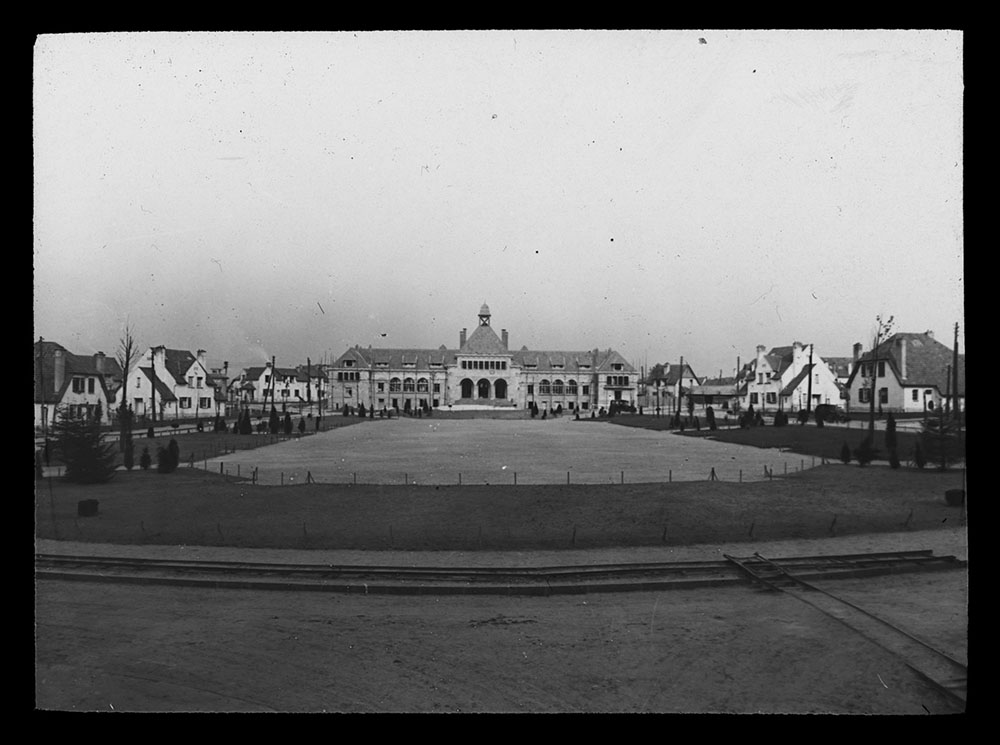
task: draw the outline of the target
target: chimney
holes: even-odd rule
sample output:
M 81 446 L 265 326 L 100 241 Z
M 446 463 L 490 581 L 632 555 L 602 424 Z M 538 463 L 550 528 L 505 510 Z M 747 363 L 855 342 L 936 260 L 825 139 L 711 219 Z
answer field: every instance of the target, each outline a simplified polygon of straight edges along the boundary
M 902 381 L 906 382 L 907 376 L 907 346 L 905 337 L 898 337 L 897 342 L 901 348 L 900 355 L 900 374 Z
M 197 360 L 203 368 L 207 370 L 206 350 L 200 348 L 197 352 Z
M 467 328 L 463 328 L 460 333 L 460 342 L 459 347 L 461 348 L 465 346 L 466 342 Z
M 756 350 L 757 354 L 760 355 L 764 354 L 767 348 L 763 345 L 757 345 Z
M 934 333 L 932 330 L 928 330 L 926 331 L 925 332 L 925 336 L 932 340 L 934 339 Z
M 501 339 L 504 349 L 508 349 L 508 342 L 509 340 L 508 335 L 508 331 L 505 329 L 501 329 Z
M 853 361 L 857 362 L 860 358 L 862 350 L 862 344 L 860 342 L 853 344 Z
M 54 375 L 53 381 L 54 391 L 58 393 L 64 383 L 65 377 L 65 359 L 63 349 L 53 349 Z
M 102 351 L 98 351 L 94 356 L 95 371 L 102 375 L 105 371 L 104 367 L 106 355 Z

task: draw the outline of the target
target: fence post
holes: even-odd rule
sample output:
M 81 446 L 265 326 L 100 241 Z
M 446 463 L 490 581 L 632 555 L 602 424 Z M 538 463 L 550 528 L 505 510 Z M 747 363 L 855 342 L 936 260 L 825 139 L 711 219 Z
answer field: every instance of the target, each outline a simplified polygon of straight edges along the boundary
M 571 472 L 567 471 L 567 475 L 566 480 L 567 485 L 571 484 L 570 483 L 570 473 Z
M 739 472 L 739 483 L 742 483 L 742 469 L 740 469 Z
M 219 467 L 220 465 L 219 471 L 221 475 L 223 472 L 223 468 L 224 464 L 225 463 L 220 461 Z
M 281 473 L 281 484 L 283 487 L 283 470 Z
M 668 472 L 668 482 L 672 482 L 672 470 L 671 468 Z
M 717 478 L 714 467 L 711 468 L 710 479 L 711 481 L 715 481 L 718 479 Z
M 514 485 L 517 485 L 517 472 L 515 472 L 513 473 L 514 479 Z
M 624 484 L 624 472 L 622 469 L 621 474 L 621 484 Z
M 462 483 L 462 476 L 460 471 L 458 474 L 458 484 L 461 485 Z

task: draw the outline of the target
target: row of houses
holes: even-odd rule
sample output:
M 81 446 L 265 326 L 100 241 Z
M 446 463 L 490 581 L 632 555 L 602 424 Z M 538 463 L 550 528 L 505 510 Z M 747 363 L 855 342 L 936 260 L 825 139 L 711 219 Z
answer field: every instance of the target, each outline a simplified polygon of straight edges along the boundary
M 964 411 L 964 355 L 959 356 L 957 390 L 949 373 L 953 353 L 930 333 L 897 333 L 866 354 L 857 343 L 851 357 L 823 357 L 810 343 L 776 347 L 758 346 L 754 357 L 728 378 L 701 378 L 688 363 L 660 363 L 647 372 L 636 368 L 613 349 L 549 350 L 510 349 L 508 330 L 493 331 L 489 306 L 482 304 L 474 332 L 462 328 L 457 348 L 349 348 L 330 364 L 278 367 L 272 362 L 246 368 L 231 376 L 228 363 L 210 368 L 204 349 L 196 352 L 152 346 L 127 371 L 101 351 L 89 356 L 75 354 L 53 341 L 35 342 L 35 427 L 47 426 L 57 409 L 111 423 L 123 399 L 141 422 L 211 419 L 234 415 L 244 408 L 261 414 L 273 405 L 282 411 L 321 414 L 359 408 L 410 410 L 433 408 L 476 409 L 497 407 L 557 409 L 587 412 L 621 406 L 667 413 L 693 406 L 731 412 L 749 409 L 793 412 L 827 403 L 867 412 L 874 396 L 878 411 L 909 412 L 934 411 L 956 399 Z
M 957 406 L 965 411 L 965 356 L 957 355 L 957 376 L 953 350 L 936 340 L 932 331 L 894 333 L 875 349 L 863 352 L 861 343 L 854 344 L 852 357 L 822 357 L 811 344 L 795 342 L 790 346 L 768 348 L 758 345 L 755 357 L 741 367 L 733 377 L 699 378 L 688 364 L 660 364 L 653 367 L 639 390 L 640 404 L 651 410 L 659 409 L 670 412 L 682 409 L 682 398 L 702 410 L 710 406 L 727 412 L 744 411 L 753 406 L 755 410 L 796 412 L 823 404 L 839 405 L 847 412 L 869 412 L 873 400 L 879 413 L 927 413 Z

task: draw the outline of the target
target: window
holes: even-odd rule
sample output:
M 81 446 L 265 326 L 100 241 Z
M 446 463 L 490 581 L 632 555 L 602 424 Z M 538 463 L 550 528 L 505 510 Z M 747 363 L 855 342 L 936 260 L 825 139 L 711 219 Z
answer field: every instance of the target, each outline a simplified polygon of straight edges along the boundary
M 527 387 L 527 395 L 531 396 L 534 395 L 534 385 L 532 384 L 528 384 Z
M 759 373 L 758 376 L 758 384 L 763 384 L 764 382 L 764 373 Z
M 440 383 L 434 383 L 433 386 L 433 392 L 436 393 L 440 393 Z M 435 406 L 437 405 L 436 403 Z
M 888 388 L 879 388 L 879 404 L 888 404 Z
M 349 387 L 345 389 L 345 396 L 348 397 L 352 397 L 353 395 L 353 389 Z
M 281 395 L 284 399 L 289 397 L 289 390 L 287 389 L 282 389 L 281 391 Z
M 411 378 L 406 378 L 403 382 L 403 392 L 413 392 L 415 388 L 414 384 L 414 380 Z
M 911 395 L 911 399 L 913 402 L 917 402 L 919 398 L 919 393 L 917 389 L 913 389 Z
M 270 374 L 266 374 L 264 377 L 264 382 L 265 384 L 269 384 L 270 380 Z
M 750 405 L 754 405 L 759 403 L 759 397 L 758 393 L 754 392 L 750 394 Z
M 878 377 L 885 377 L 885 361 L 878 361 Z
M 578 386 L 576 380 L 569 380 L 567 386 L 567 394 L 573 396 L 577 395 L 578 391 Z
M 589 385 L 583 385 L 581 389 L 582 395 L 587 396 L 585 395 L 589 395 Z
M 95 390 L 95 378 L 87 378 L 87 385 L 88 393 L 94 394 Z
M 620 363 L 615 363 L 611 366 L 613 370 L 619 371 L 623 369 L 623 365 Z
M 385 388 L 385 383 L 383 382 L 378 382 L 377 385 L 377 391 L 380 392 L 384 392 Z
M 207 397 L 200 397 L 199 400 L 199 408 L 204 409 L 209 409 L 211 406 L 211 399 Z
M 551 386 L 549 380 L 542 380 L 539 385 L 539 391 L 540 395 L 550 395 L 551 391 Z
M 554 395 L 562 395 L 564 390 L 563 385 L 563 380 L 557 380 L 553 382 L 553 387 L 552 391 Z
M 345 367 L 352 367 L 354 364 L 354 360 L 344 360 L 344 363 L 343 363 Z
M 143 404 L 143 399 L 141 398 L 135 398 L 133 408 L 137 411 L 142 408 Z
M 390 386 L 389 388 L 390 392 L 399 392 L 402 390 L 401 385 L 401 379 L 393 377 L 390 381 Z
M 181 397 L 179 400 L 179 407 L 182 409 L 191 409 L 191 397 Z
M 140 387 L 141 383 L 141 377 L 137 377 L 135 381 L 135 387 L 138 388 Z
M 72 380 L 72 391 L 75 393 L 83 393 L 85 388 L 85 382 L 83 378 L 74 377 Z
M 766 403 L 771 404 L 775 404 L 777 401 L 777 396 L 775 392 L 766 392 Z
M 871 400 L 871 389 L 867 388 L 860 388 L 858 392 L 858 401 L 861 403 L 869 403 Z
M 417 381 L 417 391 L 424 393 L 428 392 L 428 379 L 422 378 Z

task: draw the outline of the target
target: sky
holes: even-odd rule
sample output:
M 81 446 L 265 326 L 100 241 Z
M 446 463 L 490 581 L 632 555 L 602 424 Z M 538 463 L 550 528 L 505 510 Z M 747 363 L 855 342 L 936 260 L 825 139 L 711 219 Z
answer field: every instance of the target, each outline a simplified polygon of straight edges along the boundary
M 494 330 L 508 329 L 511 349 L 562 350 L 615 349 L 636 366 L 685 360 L 699 376 L 731 375 L 764 347 L 812 344 L 821 357 L 849 357 L 856 341 L 869 346 L 878 316 L 894 318 L 894 331 L 932 332 L 951 348 L 956 324 L 964 353 L 963 40 L 962 31 L 764 31 L 736 30 L 498 31 L 111 33 L 39 35 L 33 59 L 34 264 L 34 337 L 58 342 L 75 354 L 115 353 L 127 326 L 142 348 L 205 349 L 210 367 L 228 362 L 231 372 L 275 358 L 280 367 L 335 359 L 350 346 L 457 348 L 461 328 L 475 329 L 480 306 L 489 304 Z

